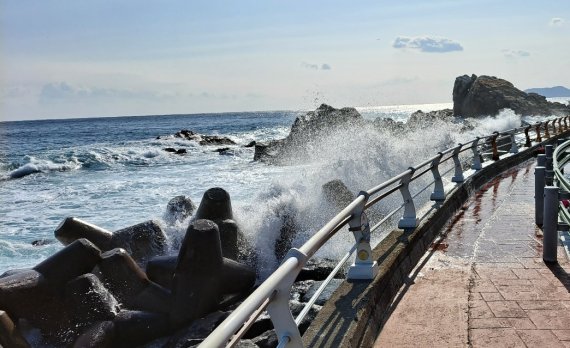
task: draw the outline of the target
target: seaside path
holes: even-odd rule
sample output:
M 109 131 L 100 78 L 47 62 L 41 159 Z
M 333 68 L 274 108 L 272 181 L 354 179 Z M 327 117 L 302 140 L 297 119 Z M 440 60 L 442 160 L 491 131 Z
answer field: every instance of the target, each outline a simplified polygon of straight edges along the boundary
M 559 247 L 557 264 L 545 264 L 542 259 L 542 232 L 534 223 L 534 159 L 497 177 L 475 193 L 456 214 L 442 231 L 442 238 L 434 243 L 411 274 L 392 305 L 390 315 L 375 343 L 375 347 L 570 347 L 570 264 L 563 248 Z

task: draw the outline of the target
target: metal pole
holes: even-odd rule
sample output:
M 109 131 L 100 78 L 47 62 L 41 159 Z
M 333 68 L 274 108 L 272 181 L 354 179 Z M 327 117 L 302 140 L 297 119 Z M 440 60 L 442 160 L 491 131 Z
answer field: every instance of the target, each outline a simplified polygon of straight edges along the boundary
M 558 222 L 558 208 L 559 204 L 558 195 L 558 187 L 554 186 L 546 186 L 544 189 L 544 211 L 543 234 L 543 260 L 546 262 L 556 262 L 557 258 L 558 230 L 557 226 Z
M 535 221 L 536 225 L 541 226 L 543 225 L 544 207 L 544 198 L 545 176 L 545 167 L 537 166 L 535 169 Z
M 537 157 L 537 166 L 542 167 L 546 167 L 546 155 L 544 154 L 539 154 Z
M 546 158 L 545 169 L 545 185 L 553 185 L 553 179 L 554 175 L 553 166 L 553 145 L 545 145 L 545 154 Z

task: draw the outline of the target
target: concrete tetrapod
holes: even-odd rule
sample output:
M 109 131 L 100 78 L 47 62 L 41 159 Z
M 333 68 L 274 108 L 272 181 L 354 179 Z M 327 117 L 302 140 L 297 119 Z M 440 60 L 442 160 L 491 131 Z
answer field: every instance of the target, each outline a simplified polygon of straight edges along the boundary
M 196 219 L 206 219 L 214 221 L 219 220 L 233 219 L 233 215 L 230 197 L 229 193 L 222 188 L 216 187 L 207 190 L 204 194 L 195 216 Z
M 159 255 L 165 251 L 167 247 L 167 240 L 166 236 L 159 225 L 155 221 L 151 220 L 118 230 L 113 233 L 109 231 L 74 217 L 68 217 L 57 228 L 54 233 L 55 236 L 62 244 L 67 245 L 80 238 L 84 238 L 95 244 L 101 250 L 106 251 L 116 248 L 124 248 L 136 261 L 143 261 L 155 255 Z
M 110 251 L 106 252 L 101 255 L 102 260 L 98 266 L 105 284 L 107 287 L 126 308 L 138 310 L 143 310 L 162 313 L 168 313 L 170 306 L 170 292 L 166 289 L 155 283 L 150 281 L 144 272 L 124 249 L 117 248 Z
M 172 306 L 170 314 L 171 325 L 175 328 L 200 317 L 217 309 L 223 294 L 232 293 L 252 287 L 255 281 L 255 274 L 249 267 L 228 259 L 223 259 L 222 254 L 219 230 L 216 224 L 209 220 L 199 219 L 190 224 L 187 231 L 179 253 L 172 283 Z
M 238 262 L 224 257 L 223 264 L 220 277 L 224 280 L 223 294 L 232 294 L 245 292 L 252 288 L 255 283 L 256 275 L 255 271 L 247 265 Z M 167 288 L 171 288 L 173 275 L 176 269 L 177 261 L 177 256 L 162 256 L 151 259 L 147 264 L 147 276 L 153 281 Z

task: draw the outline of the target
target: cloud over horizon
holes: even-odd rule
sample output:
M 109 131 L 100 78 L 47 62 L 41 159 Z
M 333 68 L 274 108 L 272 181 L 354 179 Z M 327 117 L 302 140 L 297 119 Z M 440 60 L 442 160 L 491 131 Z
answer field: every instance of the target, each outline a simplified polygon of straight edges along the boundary
M 505 57 L 510 58 L 516 58 L 520 57 L 525 58 L 530 56 L 530 53 L 527 51 L 519 50 L 503 49 L 502 51 Z
M 550 26 L 557 27 L 562 26 L 565 22 L 566 21 L 562 18 L 558 17 L 555 17 L 551 19 L 549 23 Z
M 419 37 L 413 37 L 397 36 L 391 47 L 398 49 L 413 49 L 428 53 L 444 53 L 458 51 L 463 51 L 463 48 L 460 43 L 454 41 L 446 38 L 436 37 L 429 37 L 425 36 Z
M 304 68 L 312 70 L 331 70 L 332 68 L 329 64 L 325 63 L 324 63 L 319 66 L 319 64 L 308 63 L 306 62 L 302 62 L 301 65 Z

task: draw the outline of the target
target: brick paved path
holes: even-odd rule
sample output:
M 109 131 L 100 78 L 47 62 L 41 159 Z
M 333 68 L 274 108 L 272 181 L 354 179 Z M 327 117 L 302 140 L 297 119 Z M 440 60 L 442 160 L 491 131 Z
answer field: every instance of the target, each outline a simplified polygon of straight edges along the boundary
M 542 245 L 541 230 L 534 225 L 534 163 L 531 161 L 516 169 L 512 170 L 491 182 L 476 193 L 455 216 L 443 232 L 446 236 L 426 254 L 395 302 L 395 307 L 376 342 L 377 347 L 570 347 L 570 265 L 561 246 L 558 253 L 559 264 L 547 265 L 542 261 Z

